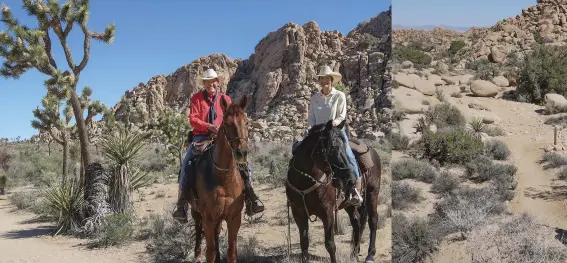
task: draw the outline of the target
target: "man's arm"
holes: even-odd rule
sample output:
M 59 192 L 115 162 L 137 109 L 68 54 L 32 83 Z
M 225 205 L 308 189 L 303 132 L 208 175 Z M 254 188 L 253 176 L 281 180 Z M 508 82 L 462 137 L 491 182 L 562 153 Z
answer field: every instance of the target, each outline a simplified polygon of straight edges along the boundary
M 200 108 L 197 101 L 194 96 L 191 100 L 191 108 L 189 116 L 189 120 L 192 127 L 200 130 L 204 130 L 208 129 L 210 125 L 206 122 L 200 119 L 199 116 L 201 116 Z

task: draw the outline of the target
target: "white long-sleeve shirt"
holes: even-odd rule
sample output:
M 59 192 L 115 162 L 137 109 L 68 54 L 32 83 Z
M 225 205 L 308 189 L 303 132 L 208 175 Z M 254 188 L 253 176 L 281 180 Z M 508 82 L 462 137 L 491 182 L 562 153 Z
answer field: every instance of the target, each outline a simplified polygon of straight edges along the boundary
M 310 126 L 327 123 L 330 120 L 335 120 L 341 122 L 346 119 L 347 108 L 346 105 L 346 94 L 334 88 L 332 88 L 329 94 L 326 96 L 319 92 L 311 96 L 309 105 L 308 124 Z

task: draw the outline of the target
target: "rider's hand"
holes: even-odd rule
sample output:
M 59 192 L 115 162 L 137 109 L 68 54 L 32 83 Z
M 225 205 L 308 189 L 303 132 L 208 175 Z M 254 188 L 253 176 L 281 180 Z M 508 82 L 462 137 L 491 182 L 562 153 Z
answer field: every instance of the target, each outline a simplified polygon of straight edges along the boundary
M 218 133 L 218 127 L 213 124 L 211 124 L 208 129 L 210 131 L 215 134 Z
M 334 120 L 332 123 L 333 126 L 338 126 L 341 122 L 337 120 Z

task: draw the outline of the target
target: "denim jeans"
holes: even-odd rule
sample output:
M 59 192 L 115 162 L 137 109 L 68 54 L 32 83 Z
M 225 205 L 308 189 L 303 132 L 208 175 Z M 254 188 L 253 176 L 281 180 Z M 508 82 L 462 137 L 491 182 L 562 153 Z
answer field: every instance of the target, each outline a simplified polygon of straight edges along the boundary
M 356 179 L 358 179 L 360 178 L 360 174 L 357 163 L 356 158 L 350 146 L 346 132 L 343 129 L 342 134 L 345 139 L 346 143 L 345 145 L 346 147 L 346 153 L 347 155 L 350 168 L 352 169 Z
M 179 182 L 179 185 L 182 189 L 186 178 L 186 170 L 185 172 L 186 166 L 189 161 L 193 156 L 193 143 L 204 139 L 208 137 L 205 135 L 195 135 L 192 140 L 192 141 L 189 145 L 189 147 L 182 164 L 181 167 Z
M 192 141 L 189 146 L 189 148 L 186 154 L 182 164 L 181 169 L 179 181 L 179 184 L 180 188 L 183 188 L 185 180 L 187 179 L 186 176 L 186 166 L 191 158 L 193 157 L 193 143 L 196 142 L 200 141 L 208 137 L 205 135 L 197 135 L 195 136 L 194 136 Z M 250 179 L 250 183 L 252 186 L 252 172 L 250 162 L 249 160 L 247 166 L 248 172 Z

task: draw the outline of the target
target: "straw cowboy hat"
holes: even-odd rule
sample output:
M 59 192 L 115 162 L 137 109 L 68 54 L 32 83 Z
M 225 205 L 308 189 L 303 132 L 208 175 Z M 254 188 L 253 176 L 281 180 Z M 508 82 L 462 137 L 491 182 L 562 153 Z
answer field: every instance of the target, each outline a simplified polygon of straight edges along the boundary
M 342 80 L 342 76 L 340 73 L 334 72 L 332 70 L 329 66 L 325 66 L 323 67 L 322 67 L 317 77 L 329 76 L 332 77 L 332 83 L 334 84 L 340 82 L 341 78 Z
M 204 75 L 198 78 L 198 83 L 201 85 L 203 85 L 203 80 L 219 79 L 220 82 L 220 78 L 215 71 L 216 70 L 211 69 L 207 69 L 204 73 Z

